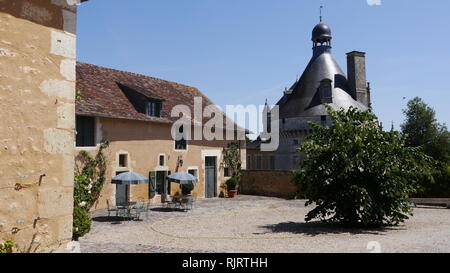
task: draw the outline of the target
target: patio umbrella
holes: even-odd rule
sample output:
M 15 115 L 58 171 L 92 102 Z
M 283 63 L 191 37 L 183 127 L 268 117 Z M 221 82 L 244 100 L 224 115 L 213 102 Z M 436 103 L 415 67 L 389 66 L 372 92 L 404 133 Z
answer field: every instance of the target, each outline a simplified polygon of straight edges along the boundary
M 138 173 L 132 172 L 126 172 L 118 175 L 112 178 L 112 183 L 115 184 L 129 185 L 132 184 L 146 184 L 150 181 L 146 177 Z
M 167 178 L 168 181 L 183 184 L 194 184 L 198 183 L 198 178 L 188 173 L 184 172 L 179 172 L 169 175 Z

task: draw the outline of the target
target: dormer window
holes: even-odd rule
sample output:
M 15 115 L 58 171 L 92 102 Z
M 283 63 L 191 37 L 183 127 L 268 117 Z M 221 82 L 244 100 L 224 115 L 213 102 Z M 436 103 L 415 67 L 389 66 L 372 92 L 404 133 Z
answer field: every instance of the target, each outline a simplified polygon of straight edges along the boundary
M 182 126 L 181 125 L 178 129 L 178 130 L 175 142 L 175 150 L 187 150 L 187 144 L 186 135 L 184 131 L 184 127 Z
M 146 115 L 154 117 L 160 117 L 161 115 L 161 102 L 152 101 L 148 101 L 146 104 Z
M 321 103 L 332 103 L 332 81 L 329 79 L 323 79 L 320 83 L 320 85 L 318 89 L 320 98 L 321 99 Z

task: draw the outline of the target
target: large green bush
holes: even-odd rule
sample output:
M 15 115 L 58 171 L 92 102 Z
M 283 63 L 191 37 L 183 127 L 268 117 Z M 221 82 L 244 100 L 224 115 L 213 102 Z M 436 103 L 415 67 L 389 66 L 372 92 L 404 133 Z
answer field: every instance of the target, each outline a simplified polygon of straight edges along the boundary
M 78 240 L 78 238 L 83 236 L 89 232 L 91 227 L 91 218 L 89 212 L 82 208 L 78 207 L 74 207 L 73 216 L 73 238 L 74 240 Z
M 301 169 L 295 173 L 295 180 L 303 194 L 309 199 L 306 205 L 317 205 L 306 215 L 306 221 L 317 219 L 326 222 L 339 223 L 351 226 L 359 226 L 368 227 L 397 224 L 404 221 L 412 213 L 409 197 L 416 189 L 418 179 L 428 172 L 428 158 L 417 148 L 407 147 L 398 132 L 386 132 L 382 130 L 375 115 L 368 111 L 363 112 L 353 108 L 335 111 L 326 106 L 333 122 L 329 127 L 312 124 L 314 131 L 309 137 L 309 141 L 302 144 L 298 150 L 307 157 L 301 164 Z

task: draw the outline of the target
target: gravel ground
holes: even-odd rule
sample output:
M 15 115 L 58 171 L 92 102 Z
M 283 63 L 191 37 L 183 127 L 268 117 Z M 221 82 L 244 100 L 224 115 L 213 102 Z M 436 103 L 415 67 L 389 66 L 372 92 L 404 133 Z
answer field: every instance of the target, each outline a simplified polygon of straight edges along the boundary
M 367 246 L 369 242 L 383 252 L 450 252 L 450 209 L 426 207 L 415 208 L 413 217 L 404 224 L 397 227 L 371 230 L 353 230 L 332 228 L 315 223 L 305 224 L 304 217 L 309 209 L 304 207 L 304 200 L 288 200 L 273 198 L 240 195 L 233 199 L 210 199 L 198 200 L 194 210 L 186 212 L 169 210 L 154 206 L 148 214 L 148 219 L 144 216 L 142 221 L 119 221 L 114 217 L 107 217 L 105 210 L 93 213 L 94 222 L 91 232 L 80 240 L 81 252 L 117 252 L 176 253 L 229 252 L 236 253 L 245 252 L 370 252 Z

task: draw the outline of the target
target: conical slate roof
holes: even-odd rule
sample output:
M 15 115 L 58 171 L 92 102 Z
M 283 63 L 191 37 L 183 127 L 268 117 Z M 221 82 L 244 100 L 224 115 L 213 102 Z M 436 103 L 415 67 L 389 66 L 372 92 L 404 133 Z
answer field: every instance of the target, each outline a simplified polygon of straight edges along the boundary
M 318 88 L 322 80 L 327 79 L 331 80 L 332 102 L 328 104 L 334 109 L 344 108 L 346 109 L 352 106 L 362 110 L 367 110 L 367 107 L 353 98 L 349 90 L 347 79 L 344 73 L 332 56 L 331 51 L 331 46 L 327 45 L 322 45 L 313 47 L 313 56 L 301 77 L 291 88 L 292 92 L 284 95 L 277 104 L 280 106 L 280 118 L 305 117 L 310 117 L 327 115 L 327 112 L 321 101 Z

